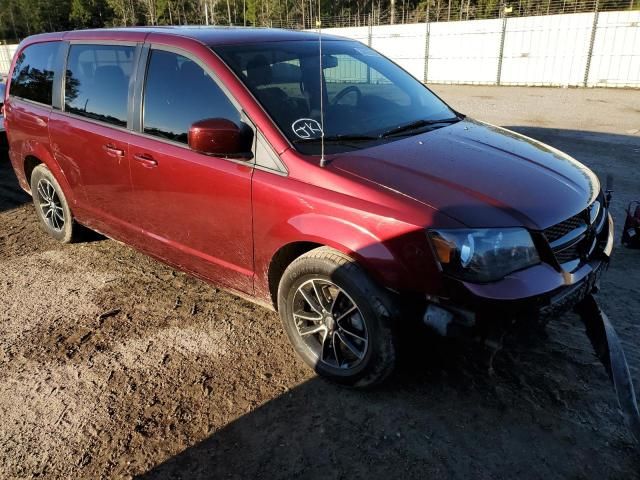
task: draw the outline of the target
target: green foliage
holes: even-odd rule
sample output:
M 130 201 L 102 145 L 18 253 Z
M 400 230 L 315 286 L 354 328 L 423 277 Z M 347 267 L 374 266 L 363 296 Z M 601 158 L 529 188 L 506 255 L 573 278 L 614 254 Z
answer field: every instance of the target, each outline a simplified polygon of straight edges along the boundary
M 245 0 L 244 6 L 246 6 L 245 14 L 247 25 L 257 25 L 257 6 L 258 0 Z

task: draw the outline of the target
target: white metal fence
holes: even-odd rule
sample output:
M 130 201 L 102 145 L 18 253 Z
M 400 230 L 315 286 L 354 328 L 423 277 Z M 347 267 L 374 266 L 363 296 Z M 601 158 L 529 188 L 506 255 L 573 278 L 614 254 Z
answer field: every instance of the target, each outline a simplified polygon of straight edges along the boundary
M 17 48 L 17 45 L 7 45 L 1 42 L 0 43 L 0 77 L 4 78 L 10 69 L 11 61 L 15 52 Z
M 510 85 L 640 87 L 640 10 L 581 13 L 459 21 L 419 23 L 333 28 L 326 28 L 322 31 L 354 39 L 369 45 L 395 61 L 420 80 L 431 83 Z M 0 45 L 0 75 L 6 75 L 17 45 Z
M 640 11 L 617 11 L 462 21 L 440 22 L 322 29 L 324 32 L 359 40 L 369 45 L 397 62 L 418 79 L 431 83 L 514 85 L 579 86 L 640 87 Z

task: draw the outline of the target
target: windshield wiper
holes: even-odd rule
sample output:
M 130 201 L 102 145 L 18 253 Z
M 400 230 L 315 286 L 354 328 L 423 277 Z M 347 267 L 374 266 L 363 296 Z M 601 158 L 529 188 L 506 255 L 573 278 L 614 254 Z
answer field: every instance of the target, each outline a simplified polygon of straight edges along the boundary
M 377 140 L 380 138 L 377 136 L 361 135 L 356 135 L 344 134 L 342 135 L 328 136 L 324 136 L 324 141 L 328 143 L 335 143 L 355 141 L 364 141 Z M 315 137 L 313 138 L 299 139 L 293 140 L 293 143 L 320 143 L 323 137 Z
M 342 134 L 329 136 L 324 136 L 324 143 L 336 143 L 360 141 L 373 141 L 378 140 L 428 126 L 432 126 L 440 124 L 450 124 L 460 121 L 460 117 L 452 117 L 452 118 L 433 120 L 419 120 L 395 127 L 377 135 Z M 302 138 L 293 140 L 293 143 L 320 143 L 323 137 L 315 137 L 311 138 Z
M 433 120 L 426 120 L 424 119 L 415 121 L 402 125 L 392 128 L 386 131 L 379 135 L 379 138 L 384 138 L 395 135 L 400 134 L 428 126 L 431 126 L 439 124 L 449 124 L 458 122 L 461 119 L 458 117 L 452 117 L 452 118 Z

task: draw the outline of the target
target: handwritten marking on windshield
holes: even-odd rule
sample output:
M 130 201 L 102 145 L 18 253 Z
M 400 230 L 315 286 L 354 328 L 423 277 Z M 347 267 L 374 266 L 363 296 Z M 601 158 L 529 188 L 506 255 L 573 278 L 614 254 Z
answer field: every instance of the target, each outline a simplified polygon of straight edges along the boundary
M 292 130 L 299 138 L 304 139 L 319 138 L 324 135 L 321 126 L 319 122 L 313 119 L 306 118 L 302 118 L 295 121 L 292 125 Z

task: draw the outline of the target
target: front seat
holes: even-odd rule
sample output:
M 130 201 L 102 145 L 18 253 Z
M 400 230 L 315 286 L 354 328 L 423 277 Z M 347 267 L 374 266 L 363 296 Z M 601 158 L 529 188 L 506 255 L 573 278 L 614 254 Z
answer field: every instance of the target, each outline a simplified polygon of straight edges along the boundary
M 281 88 L 268 86 L 272 84 L 272 73 L 271 66 L 264 55 L 255 55 L 247 64 L 247 82 L 268 111 L 273 112 L 277 112 L 279 118 L 288 114 L 288 103 L 289 97 Z

